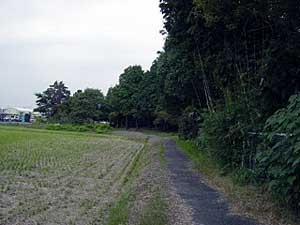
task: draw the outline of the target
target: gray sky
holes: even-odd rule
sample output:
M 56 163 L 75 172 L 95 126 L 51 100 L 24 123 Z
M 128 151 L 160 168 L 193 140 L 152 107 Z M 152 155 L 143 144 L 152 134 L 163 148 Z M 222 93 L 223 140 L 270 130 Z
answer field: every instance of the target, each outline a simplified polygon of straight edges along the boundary
M 35 107 L 34 93 L 43 91 L 56 80 L 63 80 L 72 92 L 89 87 L 101 89 L 106 93 L 107 89 L 117 83 L 118 77 L 127 66 L 139 64 L 148 70 L 152 62 L 163 45 L 163 37 L 158 33 L 162 28 L 162 18 L 158 6 L 158 0 L 0 0 L 0 107 L 16 106 L 21 107 Z

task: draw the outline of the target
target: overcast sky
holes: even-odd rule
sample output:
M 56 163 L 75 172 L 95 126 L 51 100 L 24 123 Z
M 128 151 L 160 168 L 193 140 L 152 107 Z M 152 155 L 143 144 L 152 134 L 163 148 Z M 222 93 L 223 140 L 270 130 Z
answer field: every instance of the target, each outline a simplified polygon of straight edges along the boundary
M 56 80 L 63 80 L 72 92 L 89 87 L 101 89 L 106 93 L 107 89 L 117 83 L 118 77 L 127 66 L 139 64 L 148 70 L 157 55 L 157 51 L 161 50 L 163 45 L 163 37 L 158 33 L 162 28 L 162 17 L 160 13 L 157 0 L 0 0 L 0 107 L 14 106 L 19 107 L 35 107 L 34 93 L 41 92 Z

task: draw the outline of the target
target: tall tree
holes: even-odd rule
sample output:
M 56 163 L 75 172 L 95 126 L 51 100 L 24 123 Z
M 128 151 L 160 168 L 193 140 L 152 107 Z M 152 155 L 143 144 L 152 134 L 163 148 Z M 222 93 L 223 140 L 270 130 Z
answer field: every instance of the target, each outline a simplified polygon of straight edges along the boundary
M 59 106 L 68 99 L 71 93 L 70 92 L 63 82 L 63 81 L 57 82 L 59 81 L 55 81 L 53 85 L 51 85 L 48 89 L 41 93 L 36 93 L 37 100 L 36 102 L 38 107 L 34 110 L 43 114 L 48 118 L 50 118 L 54 116 L 57 112 Z
M 87 89 L 82 92 L 81 90 L 77 91 L 75 94 L 62 104 L 60 106 L 56 115 L 55 114 L 55 119 L 61 122 L 80 123 L 96 122 L 103 121 L 108 121 L 108 115 L 110 110 L 109 106 L 106 102 L 103 94 L 100 90 L 94 89 Z
M 119 83 L 120 87 L 119 91 L 123 98 L 120 100 L 122 114 L 125 116 L 125 125 L 127 129 L 129 126 L 130 119 L 134 119 L 136 123 L 137 122 L 139 118 L 140 114 L 140 110 L 138 102 L 140 99 L 139 100 L 140 89 L 140 85 L 143 79 L 144 73 L 144 72 L 141 67 L 142 66 L 131 66 L 126 69 L 125 69 L 124 73 L 120 75 Z

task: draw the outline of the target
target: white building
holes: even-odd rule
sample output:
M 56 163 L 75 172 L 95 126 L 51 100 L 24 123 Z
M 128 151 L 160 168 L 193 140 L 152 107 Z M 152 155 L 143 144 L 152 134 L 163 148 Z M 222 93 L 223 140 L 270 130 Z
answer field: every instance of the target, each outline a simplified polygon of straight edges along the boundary
M 4 122 L 31 122 L 32 120 L 33 111 L 32 109 L 28 109 L 22 108 L 12 107 L 14 108 L 9 108 L 0 110 L 0 120 Z

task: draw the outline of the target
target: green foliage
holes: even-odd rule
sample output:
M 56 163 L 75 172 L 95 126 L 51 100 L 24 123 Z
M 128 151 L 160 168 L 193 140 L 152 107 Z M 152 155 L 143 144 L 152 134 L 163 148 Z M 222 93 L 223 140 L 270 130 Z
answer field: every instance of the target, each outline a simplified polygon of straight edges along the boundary
M 70 95 L 70 91 L 68 89 L 62 81 L 58 82 L 59 81 L 55 81 L 53 85 L 50 85 L 50 86 L 47 90 L 42 93 L 38 93 L 36 94 L 37 100 L 36 102 L 38 107 L 34 110 L 41 113 L 47 117 L 47 118 L 51 118 L 57 111 L 60 105 L 68 99 Z
M 52 118 L 54 121 L 58 121 L 64 123 L 73 123 L 80 124 L 92 122 L 108 121 L 108 115 L 110 110 L 109 106 L 106 102 L 104 96 L 100 90 L 94 89 L 87 89 L 84 91 L 77 91 L 73 96 L 68 98 L 68 100 L 59 106 L 58 111 Z
M 153 122 L 153 123 L 157 129 L 158 127 L 161 131 L 162 130 L 166 131 L 173 128 L 177 126 L 177 123 L 176 118 L 175 118 L 171 115 L 165 111 L 160 111 L 156 113 L 156 118 Z
M 119 201 L 114 205 L 110 211 L 106 225 L 127 225 L 128 223 L 129 210 L 127 207 L 128 202 L 130 197 L 128 193 L 124 193 Z
M 156 196 L 154 197 L 153 197 L 149 203 L 148 203 L 143 211 L 143 213 L 139 219 L 138 225 L 168 225 L 167 208 L 168 207 L 165 201 L 163 201 L 163 197 L 161 196 Z
M 207 150 L 212 157 L 216 159 L 226 168 L 253 168 L 252 164 L 256 153 L 255 150 L 250 147 L 248 140 L 248 133 L 254 129 L 254 121 L 251 121 L 252 115 L 250 110 L 245 114 L 245 106 L 235 103 L 223 109 L 219 109 L 213 113 L 208 113 L 204 114 L 203 133 L 203 139 L 207 148 Z
M 151 127 L 154 113 L 156 106 L 156 88 L 155 79 L 154 75 L 150 71 L 145 73 L 140 66 L 131 66 L 124 70 L 124 73 L 120 75 L 119 84 L 109 90 L 106 98 L 111 107 L 111 112 L 109 116 L 111 124 L 116 127 L 135 127 L 146 126 Z
M 239 168 L 233 172 L 233 181 L 238 184 L 243 185 L 252 184 L 256 183 L 256 180 L 257 176 L 256 171 L 251 169 L 245 168 Z
M 60 131 L 58 130 L 64 131 L 83 132 L 88 132 L 105 133 L 107 132 L 112 128 L 108 125 L 110 124 L 100 123 L 90 123 L 88 124 L 79 125 L 73 124 L 49 124 L 44 126 L 45 129 L 50 130 L 55 130 Z
M 299 8 L 299 2 L 292 0 L 275 3 L 265 0 L 259 2 L 221 1 L 188 0 L 184 1 L 174 0 L 160 0 L 160 7 L 164 20 L 164 29 L 162 33 L 166 35 L 166 39 L 163 51 L 159 52 L 158 56 L 154 61 L 150 71 L 145 72 L 138 66 L 132 66 L 126 69 L 120 77 L 119 85 L 111 89 L 108 95 L 109 101 L 113 108 L 110 114 L 110 120 L 114 126 L 123 127 L 155 126 L 160 129 L 167 129 L 180 127 L 180 134 L 187 138 L 195 136 L 197 124 L 193 125 L 192 118 L 188 118 L 186 108 L 193 108 L 195 113 L 205 108 L 212 113 L 227 106 L 227 92 L 231 93 L 232 102 L 243 104 L 244 109 L 240 109 L 240 115 L 245 118 L 249 115 L 247 110 L 251 109 L 251 113 L 255 112 L 256 122 L 263 124 L 267 118 L 286 103 L 288 97 L 299 90 L 299 69 L 300 62 L 299 51 L 300 43 L 299 22 L 295 19 L 299 12 L 295 12 L 295 8 Z M 232 126 L 237 126 L 237 118 Z M 188 130 L 192 130 L 189 135 Z
M 180 146 L 191 159 L 196 160 L 200 157 L 202 156 L 201 152 L 198 148 L 197 144 L 195 140 L 186 140 L 178 138 L 176 139 L 175 139 L 177 144 Z
M 197 109 L 190 107 L 188 107 L 183 113 L 179 121 L 179 128 L 178 132 L 180 137 L 185 139 L 189 139 L 196 138 L 198 134 L 200 127 L 200 125 L 202 121 L 201 116 Z
M 166 165 L 166 160 L 164 154 L 165 151 L 163 143 L 161 141 L 160 146 L 160 148 L 158 152 L 158 156 L 160 160 L 161 164 Z
M 137 218 L 137 225 L 164 225 L 168 224 L 167 213 L 167 206 L 165 202 L 162 197 L 157 194 L 157 196 L 153 196 L 150 200 L 145 206 L 141 215 L 135 215 Z M 124 193 L 119 201 L 114 205 L 110 211 L 108 219 L 107 225 L 126 225 L 130 223 L 128 223 L 130 211 L 129 207 L 131 199 L 133 196 L 128 193 Z
M 196 140 L 185 140 L 177 138 L 178 139 L 175 139 L 177 144 L 182 148 L 187 155 L 192 161 L 193 162 L 193 166 L 202 173 L 203 173 L 210 176 L 216 176 L 216 174 L 219 174 L 221 169 L 220 168 L 218 163 L 213 159 L 210 156 L 207 152 L 200 148 L 199 148 L 198 144 Z
M 277 111 L 276 113 L 267 120 L 265 127 L 266 136 L 262 151 L 258 155 L 258 168 L 261 174 L 268 182 L 270 190 L 277 194 L 280 198 L 294 208 L 300 209 L 300 116 L 300 95 L 293 95 L 290 99 L 287 107 Z M 283 133 L 287 136 L 278 136 Z

